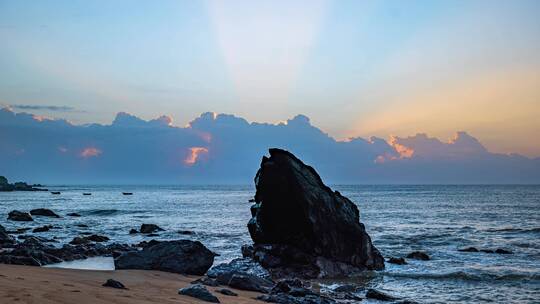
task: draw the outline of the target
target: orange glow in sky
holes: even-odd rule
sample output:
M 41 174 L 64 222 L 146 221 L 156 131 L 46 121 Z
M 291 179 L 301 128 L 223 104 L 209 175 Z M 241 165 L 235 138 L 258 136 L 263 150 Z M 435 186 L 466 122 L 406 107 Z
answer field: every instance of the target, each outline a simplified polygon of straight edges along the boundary
M 80 156 L 84 158 L 95 157 L 100 156 L 98 155 L 102 154 L 102 151 L 94 147 L 88 147 L 84 149 L 81 151 Z
M 190 149 L 189 147 L 189 152 L 188 156 L 184 159 L 184 162 L 185 164 L 190 166 L 196 163 L 199 158 L 200 155 L 203 154 L 207 154 L 209 150 L 207 148 L 201 147 L 191 147 Z

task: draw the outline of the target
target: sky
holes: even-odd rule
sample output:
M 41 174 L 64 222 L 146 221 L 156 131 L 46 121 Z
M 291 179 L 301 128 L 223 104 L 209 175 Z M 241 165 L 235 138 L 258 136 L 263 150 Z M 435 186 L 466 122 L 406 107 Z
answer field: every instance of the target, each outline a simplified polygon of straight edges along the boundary
M 7 106 L 16 111 L 67 119 L 75 124 L 98 123 L 110 125 L 118 112 L 127 112 L 148 121 L 164 114 L 172 118 L 172 125 L 183 127 L 204 112 L 229 113 L 253 122 L 279 123 L 301 113 L 309 117 L 312 124 L 335 139 L 377 136 L 391 142 L 392 136 L 406 138 L 421 132 L 448 142 L 458 130 L 472 134 L 492 153 L 517 153 L 530 157 L 540 156 L 540 1 L 236 1 L 12 1 L 0 0 L 0 106 Z

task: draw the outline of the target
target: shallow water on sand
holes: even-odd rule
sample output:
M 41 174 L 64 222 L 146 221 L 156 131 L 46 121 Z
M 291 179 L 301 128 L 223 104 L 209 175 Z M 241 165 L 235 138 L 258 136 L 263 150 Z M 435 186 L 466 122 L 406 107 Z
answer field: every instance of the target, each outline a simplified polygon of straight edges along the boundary
M 433 258 L 429 261 L 408 260 L 409 264 L 403 266 L 388 264 L 385 271 L 367 273 L 364 277 L 350 280 L 366 289 L 375 288 L 405 298 L 423 303 L 476 302 L 509 303 L 540 303 L 540 190 L 540 186 L 333 186 L 359 206 L 361 218 L 374 242 L 384 256 L 404 256 L 412 250 L 424 250 Z M 166 229 L 155 239 L 190 239 L 199 240 L 219 254 L 216 264 L 240 256 L 240 245 L 251 242 L 245 225 L 250 218 L 249 201 L 255 191 L 252 186 L 127 186 L 120 187 L 88 186 L 56 186 L 49 190 L 62 191 L 61 195 L 52 195 L 47 192 L 24 192 L 0 193 L 0 223 L 9 230 L 24 227 L 34 227 L 51 224 L 59 228 L 36 234 L 48 238 L 56 237 L 59 246 L 85 231 L 106 235 L 116 242 L 134 243 L 153 238 L 140 235 L 128 235 L 129 228 L 137 228 L 143 223 L 154 223 Z M 7 213 L 14 209 L 25 211 L 39 207 L 50 208 L 62 216 L 61 220 L 36 217 L 34 222 L 26 223 L 6 221 Z M 485 249 L 502 248 L 513 251 L 511 255 L 460 252 L 456 249 L 470 246 Z M 331 288 L 336 281 L 324 281 L 322 285 Z M 78 212 L 82 217 L 66 217 L 69 212 Z M 194 231 L 193 236 L 177 233 L 184 230 Z M 120 192 L 133 192 L 133 196 L 125 196 Z M 92 196 L 83 196 L 82 192 L 91 192 Z M 80 228 L 77 224 L 86 224 L 89 228 Z M 86 267 L 95 267 L 90 259 Z

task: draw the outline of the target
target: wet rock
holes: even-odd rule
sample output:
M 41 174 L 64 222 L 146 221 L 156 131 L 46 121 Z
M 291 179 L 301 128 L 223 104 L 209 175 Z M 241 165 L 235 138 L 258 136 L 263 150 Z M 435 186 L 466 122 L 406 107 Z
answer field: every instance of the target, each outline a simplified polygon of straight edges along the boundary
M 272 273 L 276 277 L 284 276 L 298 277 L 325 277 L 346 276 L 352 272 L 370 269 L 384 269 L 384 259 L 377 249 L 372 245 L 371 240 L 359 218 L 359 211 L 355 204 L 338 192 L 327 187 L 313 168 L 304 164 L 290 152 L 278 149 L 270 149 L 270 158 L 263 157 L 260 168 L 255 178 L 256 189 L 255 202 L 251 209 L 253 217 L 247 225 L 254 244 L 253 257 Z
M 142 248 L 152 246 L 160 243 L 161 242 L 153 239 L 149 241 L 144 241 L 138 243 L 133 246 L 138 247 Z
M 215 254 L 198 241 L 182 240 L 168 241 L 159 242 L 155 245 L 143 247 L 141 251 L 133 251 L 124 253 L 117 257 L 114 261 L 116 269 L 133 269 L 156 270 L 176 273 L 196 275 L 204 275 L 213 263 Z
M 351 293 L 356 292 L 357 289 L 359 289 L 355 286 L 351 284 L 344 284 L 346 285 L 342 285 L 334 289 L 334 292 Z
M 500 249 L 496 249 L 495 252 L 495 253 L 500 254 L 513 254 L 513 252 L 508 250 L 502 249 L 498 248 Z
M 51 225 L 44 225 L 46 226 L 38 227 L 32 230 L 33 233 L 46 232 L 50 230 L 53 226 Z
M 219 284 L 215 279 L 207 277 L 203 277 L 191 282 L 191 284 L 200 284 L 214 287 L 219 286 Z
M 142 224 L 140 228 L 140 233 L 148 234 L 151 233 L 159 231 L 164 231 L 164 229 L 163 229 L 158 226 L 154 224 Z
M 378 291 L 374 289 L 368 289 L 367 293 L 366 294 L 366 298 L 374 299 L 382 301 L 393 301 L 399 299 L 399 298 L 392 296 L 380 291 Z
M 466 247 L 468 248 L 464 248 L 458 249 L 458 251 L 463 252 L 479 252 L 479 250 L 477 248 L 473 247 Z
M 136 234 L 139 232 L 135 229 L 130 229 L 129 234 Z
M 89 226 L 85 224 L 76 224 L 75 226 L 82 228 L 88 228 Z
M 230 280 L 227 285 L 234 288 L 242 290 L 254 291 L 258 292 L 267 293 L 270 291 L 274 284 L 272 281 L 261 278 L 260 277 L 248 274 L 233 274 Z
M 86 237 L 74 237 L 69 243 L 69 244 L 74 245 L 86 244 L 90 243 L 90 239 L 89 241 Z
M 178 233 L 184 235 L 191 235 L 195 234 L 195 232 L 188 230 L 181 230 L 176 233 Z
M 290 304 L 333 304 L 337 302 L 330 298 L 320 295 L 308 295 L 304 297 L 296 297 L 283 293 L 279 294 L 266 294 L 256 297 L 256 299 L 265 302 L 271 303 Z
M 148 237 L 156 237 L 160 235 L 155 233 L 151 233 L 146 235 Z
M 0 226 L 0 248 L 12 245 L 16 243 L 15 239 L 9 235 L 5 229 L 1 224 Z
M 495 251 L 490 249 L 482 249 L 479 251 L 486 253 L 495 253 Z
M 108 237 L 94 234 L 84 238 L 94 242 L 103 242 L 111 240 Z
M 121 282 L 111 279 L 109 279 L 101 286 L 108 287 L 119 289 L 127 289 Z
M 271 280 L 270 273 L 258 263 L 248 258 L 237 258 L 228 263 L 223 263 L 215 266 L 208 270 L 207 275 L 209 277 L 214 278 L 221 284 L 228 284 L 228 283 L 234 274 L 242 274 L 253 275 L 267 280 Z
M 407 264 L 406 260 L 402 257 L 391 257 L 386 261 L 389 263 L 400 265 L 404 265 Z
M 181 289 L 180 288 L 178 292 L 180 295 L 184 295 L 192 297 L 208 302 L 216 303 L 220 303 L 219 299 L 207 290 L 204 286 L 197 284 L 196 285 L 192 285 Z
M 422 251 L 415 251 L 410 253 L 405 257 L 412 259 L 421 260 L 425 261 L 430 260 L 430 258 L 428 254 Z
M 30 211 L 30 214 L 36 216 L 42 216 L 59 218 L 61 217 L 52 211 L 53 210 L 42 208 L 37 208 L 39 209 L 34 209 Z
M 80 217 L 82 216 L 78 213 L 68 213 L 67 216 L 74 217 Z
M 33 221 L 33 219 L 29 213 L 17 211 L 18 210 L 14 210 L 8 213 L 8 220 L 17 221 Z
M 238 296 L 238 294 L 228 289 L 224 288 L 220 289 L 218 289 L 215 291 L 225 295 L 230 296 Z

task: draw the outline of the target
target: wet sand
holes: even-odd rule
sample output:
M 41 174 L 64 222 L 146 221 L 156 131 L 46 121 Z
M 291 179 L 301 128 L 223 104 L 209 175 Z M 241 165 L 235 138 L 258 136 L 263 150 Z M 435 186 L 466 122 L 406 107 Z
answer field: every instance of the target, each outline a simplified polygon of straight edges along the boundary
M 195 276 L 188 276 L 156 271 L 132 270 L 103 271 L 32 267 L 33 266 L 5 265 L 0 264 L 0 303 L 33 303 L 37 304 L 50 303 L 89 304 L 104 303 L 123 303 L 127 304 L 140 303 L 208 303 L 190 297 L 179 295 L 177 289 L 190 285 L 190 282 L 200 277 Z M 259 293 L 242 291 L 231 289 L 239 295 L 236 297 L 226 296 L 214 291 L 223 287 L 205 287 L 218 297 L 221 303 L 264 303 L 254 299 Z M 111 278 L 120 281 L 126 286 L 128 290 L 115 289 L 101 286 L 106 280 Z

